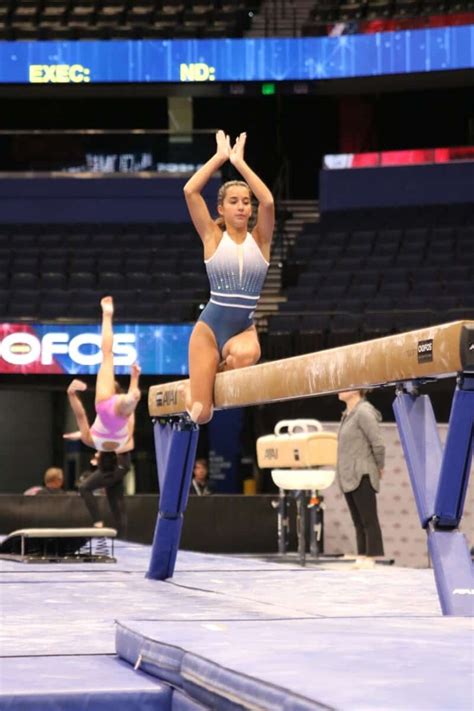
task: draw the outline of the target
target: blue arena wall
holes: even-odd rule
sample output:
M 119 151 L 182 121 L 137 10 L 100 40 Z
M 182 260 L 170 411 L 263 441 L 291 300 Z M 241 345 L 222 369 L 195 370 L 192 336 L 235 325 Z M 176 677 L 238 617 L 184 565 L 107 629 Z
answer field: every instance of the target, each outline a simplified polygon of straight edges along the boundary
M 183 194 L 183 186 L 188 178 L 153 177 L 149 175 L 143 176 L 106 178 L 101 176 L 93 177 L 19 177 L 0 178 L 0 223 L 5 224 L 32 224 L 45 223 L 49 224 L 98 223 L 106 224 L 141 223 L 187 223 L 191 224 Z M 213 178 L 203 192 L 211 211 L 215 212 L 216 196 L 221 181 Z
M 330 170 L 321 170 L 320 175 L 320 212 L 333 212 L 366 208 L 410 207 L 423 206 L 457 205 L 474 203 L 474 162 L 413 166 Z

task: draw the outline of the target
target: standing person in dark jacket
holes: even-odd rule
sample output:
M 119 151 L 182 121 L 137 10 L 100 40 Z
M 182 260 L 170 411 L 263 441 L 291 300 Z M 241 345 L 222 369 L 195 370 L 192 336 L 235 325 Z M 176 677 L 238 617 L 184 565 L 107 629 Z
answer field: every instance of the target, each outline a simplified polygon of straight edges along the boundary
M 126 516 L 124 494 L 124 478 L 131 466 L 130 452 L 118 454 L 114 452 L 97 452 L 91 464 L 96 466 L 95 470 L 85 473 L 80 479 L 78 490 L 84 501 L 92 519 L 94 527 L 101 528 L 105 525 L 100 515 L 98 503 L 93 491 L 104 488 L 117 532 L 118 538 L 125 538 L 126 528 Z
M 366 562 L 358 561 L 357 565 L 363 567 L 372 563 L 374 556 L 384 556 L 382 534 L 377 513 L 376 495 L 379 491 L 385 460 L 385 448 L 380 431 L 381 414 L 365 399 L 365 390 L 343 391 L 337 395 L 347 406 L 343 414 L 338 435 L 338 449 L 337 476 L 348 506 L 356 530 L 357 550 L 358 556 L 367 557 Z

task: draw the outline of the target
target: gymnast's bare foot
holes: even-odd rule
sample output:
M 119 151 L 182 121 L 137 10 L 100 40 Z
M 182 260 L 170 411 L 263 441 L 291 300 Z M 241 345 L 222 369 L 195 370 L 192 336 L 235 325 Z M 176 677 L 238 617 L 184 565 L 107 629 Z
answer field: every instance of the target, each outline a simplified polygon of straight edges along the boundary
M 114 312 L 114 308 L 113 299 L 111 296 L 106 296 L 101 299 L 101 306 L 103 314 L 106 315 L 112 316 Z
M 71 441 L 79 441 L 81 438 L 81 432 L 79 431 L 74 431 L 76 432 L 64 433 L 63 435 L 63 439 Z

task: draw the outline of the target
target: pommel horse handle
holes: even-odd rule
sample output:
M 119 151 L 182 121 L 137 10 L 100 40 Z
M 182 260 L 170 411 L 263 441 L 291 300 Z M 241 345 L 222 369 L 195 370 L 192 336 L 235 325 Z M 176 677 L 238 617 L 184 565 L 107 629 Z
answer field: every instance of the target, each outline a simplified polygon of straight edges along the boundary
M 289 435 L 297 433 L 304 433 L 317 431 L 320 432 L 324 429 L 322 425 L 318 420 L 312 419 L 293 419 L 291 420 L 280 420 L 275 426 L 274 433 L 277 437 L 281 434 L 282 430 L 287 429 Z

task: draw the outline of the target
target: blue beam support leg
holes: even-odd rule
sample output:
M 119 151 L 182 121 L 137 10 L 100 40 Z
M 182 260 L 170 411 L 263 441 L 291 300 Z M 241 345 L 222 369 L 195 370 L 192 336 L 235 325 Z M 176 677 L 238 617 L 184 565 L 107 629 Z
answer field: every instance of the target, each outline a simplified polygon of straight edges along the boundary
M 404 453 L 408 471 L 413 489 L 418 513 L 422 527 L 426 527 L 428 522 L 433 516 L 439 475 L 442 459 L 442 447 L 430 399 L 427 395 L 420 396 L 399 391 L 393 406 L 401 442 Z
M 196 453 L 199 431 L 199 427 L 186 419 L 181 418 L 176 420 L 156 421 L 154 425 L 154 435 L 160 495 L 158 516 L 156 524 L 149 567 L 146 578 L 162 580 L 173 576 L 181 534 L 184 513 L 187 503 Z
M 456 389 L 453 400 L 448 431 L 441 468 L 439 484 L 435 504 L 435 511 L 437 527 L 457 527 L 461 519 L 465 501 L 471 466 L 473 449 L 474 419 L 474 377 L 465 377 Z
M 459 378 L 453 401 L 446 443 L 443 452 L 436 427 L 436 422 L 429 397 L 399 391 L 393 406 L 422 528 L 427 528 L 429 553 L 432 561 L 441 608 L 444 615 L 474 616 L 474 571 L 466 537 L 456 529 L 461 520 L 468 483 L 473 451 L 474 421 L 474 378 L 470 375 Z

